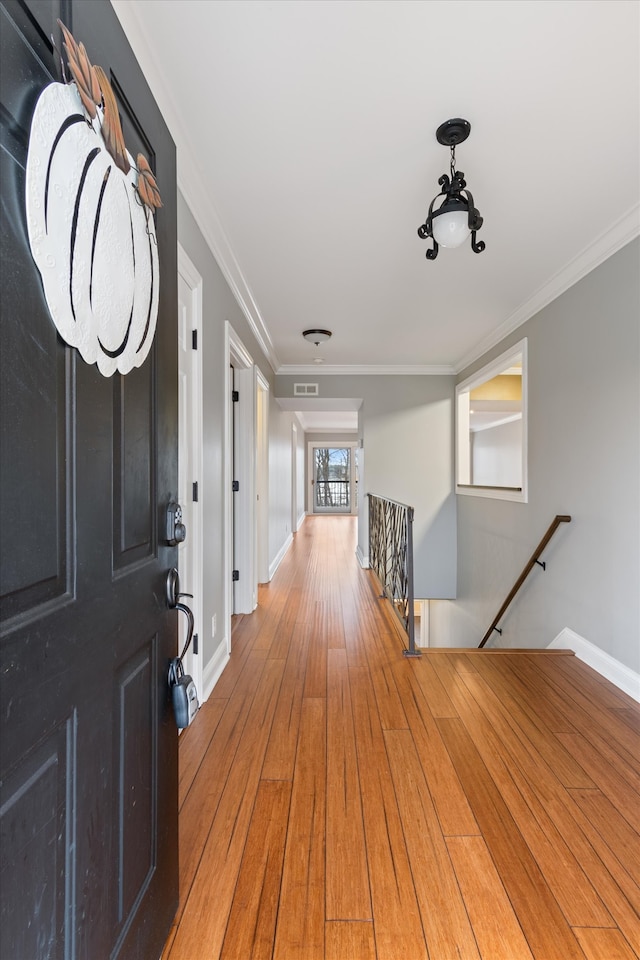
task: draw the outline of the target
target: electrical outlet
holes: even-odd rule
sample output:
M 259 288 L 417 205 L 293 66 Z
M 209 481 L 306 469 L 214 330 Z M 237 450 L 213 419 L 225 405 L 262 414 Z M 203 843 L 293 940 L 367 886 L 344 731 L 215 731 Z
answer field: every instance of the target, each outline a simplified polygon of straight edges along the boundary
M 217 628 L 216 619 L 216 615 L 215 613 L 212 617 L 211 625 L 212 633 L 212 638 L 215 638 L 216 634 L 216 626 Z

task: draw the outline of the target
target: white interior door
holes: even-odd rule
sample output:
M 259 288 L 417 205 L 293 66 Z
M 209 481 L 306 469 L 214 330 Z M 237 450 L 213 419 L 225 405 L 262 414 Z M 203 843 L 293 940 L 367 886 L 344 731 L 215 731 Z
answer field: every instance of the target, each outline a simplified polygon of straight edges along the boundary
M 231 527 L 232 573 L 233 577 L 240 576 L 242 549 L 242 539 L 243 531 L 240 519 L 239 500 L 240 486 L 245 479 L 242 475 L 242 464 L 240 459 L 239 413 L 239 399 L 234 399 L 239 393 L 234 365 L 230 364 L 230 377 L 232 401 L 230 407 L 231 465 L 232 486 L 230 522 Z M 232 610 L 234 614 L 244 612 L 241 608 L 241 588 L 238 580 L 232 579 Z M 241 571 L 246 576 L 246 570 Z
M 298 501 L 299 493 L 297 485 L 297 480 L 298 476 L 297 465 L 298 433 L 296 424 L 292 423 L 291 446 L 291 529 L 292 533 L 297 533 L 298 511 Z
M 200 694 L 202 693 L 202 655 L 200 651 L 202 639 L 202 566 L 201 475 L 201 324 L 199 291 L 201 286 L 196 275 L 190 270 L 182 254 L 179 263 L 178 290 L 179 321 L 178 326 L 179 463 L 178 496 L 187 533 L 185 539 L 178 547 L 178 566 L 181 592 L 194 595 L 183 599 L 194 613 L 194 632 L 197 636 L 198 654 L 192 642 L 184 660 L 184 671 L 193 677 Z M 179 616 L 179 654 L 186 640 L 187 617 Z
M 268 500 L 269 496 L 268 475 L 268 422 L 269 388 L 268 383 L 256 368 L 256 421 L 257 425 L 256 462 L 256 497 L 257 515 L 256 526 L 257 578 L 259 583 L 267 583 L 269 579 L 268 531 Z
M 257 604 L 256 493 L 256 375 L 252 359 L 227 321 L 225 328 L 225 351 L 227 362 L 226 374 L 225 439 L 226 488 L 225 497 L 227 528 L 225 539 L 225 568 L 228 572 L 228 588 L 226 600 L 225 622 L 228 629 L 228 648 L 230 652 L 231 614 L 251 613 Z M 234 390 L 237 394 L 236 400 L 232 399 Z

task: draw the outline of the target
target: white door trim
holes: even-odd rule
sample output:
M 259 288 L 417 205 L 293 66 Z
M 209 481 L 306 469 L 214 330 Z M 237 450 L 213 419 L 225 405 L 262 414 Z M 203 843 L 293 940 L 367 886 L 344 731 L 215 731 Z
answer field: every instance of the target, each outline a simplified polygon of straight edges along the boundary
M 231 651 L 231 613 L 252 613 L 257 603 L 257 585 L 255 555 L 255 487 L 256 458 L 255 451 L 256 387 L 253 360 L 229 322 L 225 321 L 224 465 L 225 533 L 225 623 L 228 651 Z M 230 364 L 235 368 L 235 389 L 241 393 L 237 411 L 237 429 L 235 439 L 240 488 L 236 495 L 236 563 L 241 576 L 236 585 L 234 611 L 232 532 L 232 501 L 233 459 L 231 425 L 232 408 Z
M 298 525 L 298 502 L 300 495 L 297 484 L 297 461 L 298 439 L 298 429 L 297 425 L 294 421 L 291 425 L 291 524 L 291 530 L 294 535 L 297 531 Z
M 256 506 L 257 514 L 256 525 L 257 539 L 256 550 L 256 568 L 258 584 L 269 582 L 269 456 L 268 429 L 269 407 L 269 384 L 256 365 L 255 369 L 256 385 L 256 458 Z
M 194 476 L 193 481 L 198 481 L 198 502 L 191 504 L 193 520 L 188 531 L 184 547 L 190 551 L 189 563 L 193 583 L 180 585 L 185 592 L 193 593 L 193 598 L 190 602 L 194 617 L 195 629 L 199 636 L 199 652 L 196 656 L 191 648 L 187 671 L 193 678 L 200 695 L 202 696 L 204 627 L 203 620 L 203 532 L 202 527 L 203 507 L 202 456 L 203 450 L 202 389 L 203 279 L 181 245 L 178 243 L 178 272 L 191 292 L 191 329 L 197 331 L 197 349 L 191 352 L 190 384 L 191 436 L 191 457 Z

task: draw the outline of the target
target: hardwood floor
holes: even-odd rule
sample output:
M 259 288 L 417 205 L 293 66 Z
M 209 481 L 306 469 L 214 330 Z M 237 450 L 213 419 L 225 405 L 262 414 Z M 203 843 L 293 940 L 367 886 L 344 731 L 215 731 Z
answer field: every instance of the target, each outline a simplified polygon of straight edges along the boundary
M 259 608 L 234 628 L 232 657 L 211 697 L 180 741 L 180 906 L 162 960 L 573 960 L 629 960 L 640 957 L 640 707 L 569 653 L 429 650 L 420 660 L 405 659 L 397 630 L 367 571 L 355 559 L 355 526 L 351 517 L 308 517 L 270 585 L 260 588 Z

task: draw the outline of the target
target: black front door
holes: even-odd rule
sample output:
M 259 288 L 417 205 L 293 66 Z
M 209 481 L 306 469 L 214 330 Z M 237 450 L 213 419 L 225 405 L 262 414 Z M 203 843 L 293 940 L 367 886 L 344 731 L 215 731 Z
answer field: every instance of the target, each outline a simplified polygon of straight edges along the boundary
M 1 878 L 0 955 L 7 960 L 158 958 L 177 904 L 177 735 L 167 691 L 167 665 L 176 648 L 177 615 L 166 607 L 165 575 L 178 559 L 166 542 L 165 507 L 177 492 L 176 241 L 175 148 L 108 0 L 1 0 L 0 5 L 1 310 L 1 631 Z M 155 344 L 142 366 L 125 376 L 104 377 L 61 341 L 48 314 L 39 273 L 30 255 L 24 208 L 26 155 L 31 118 L 40 91 L 61 75 L 50 35 L 62 49 L 58 16 L 112 79 L 129 154 L 147 156 L 156 173 L 164 205 L 155 216 L 160 265 L 160 301 Z

